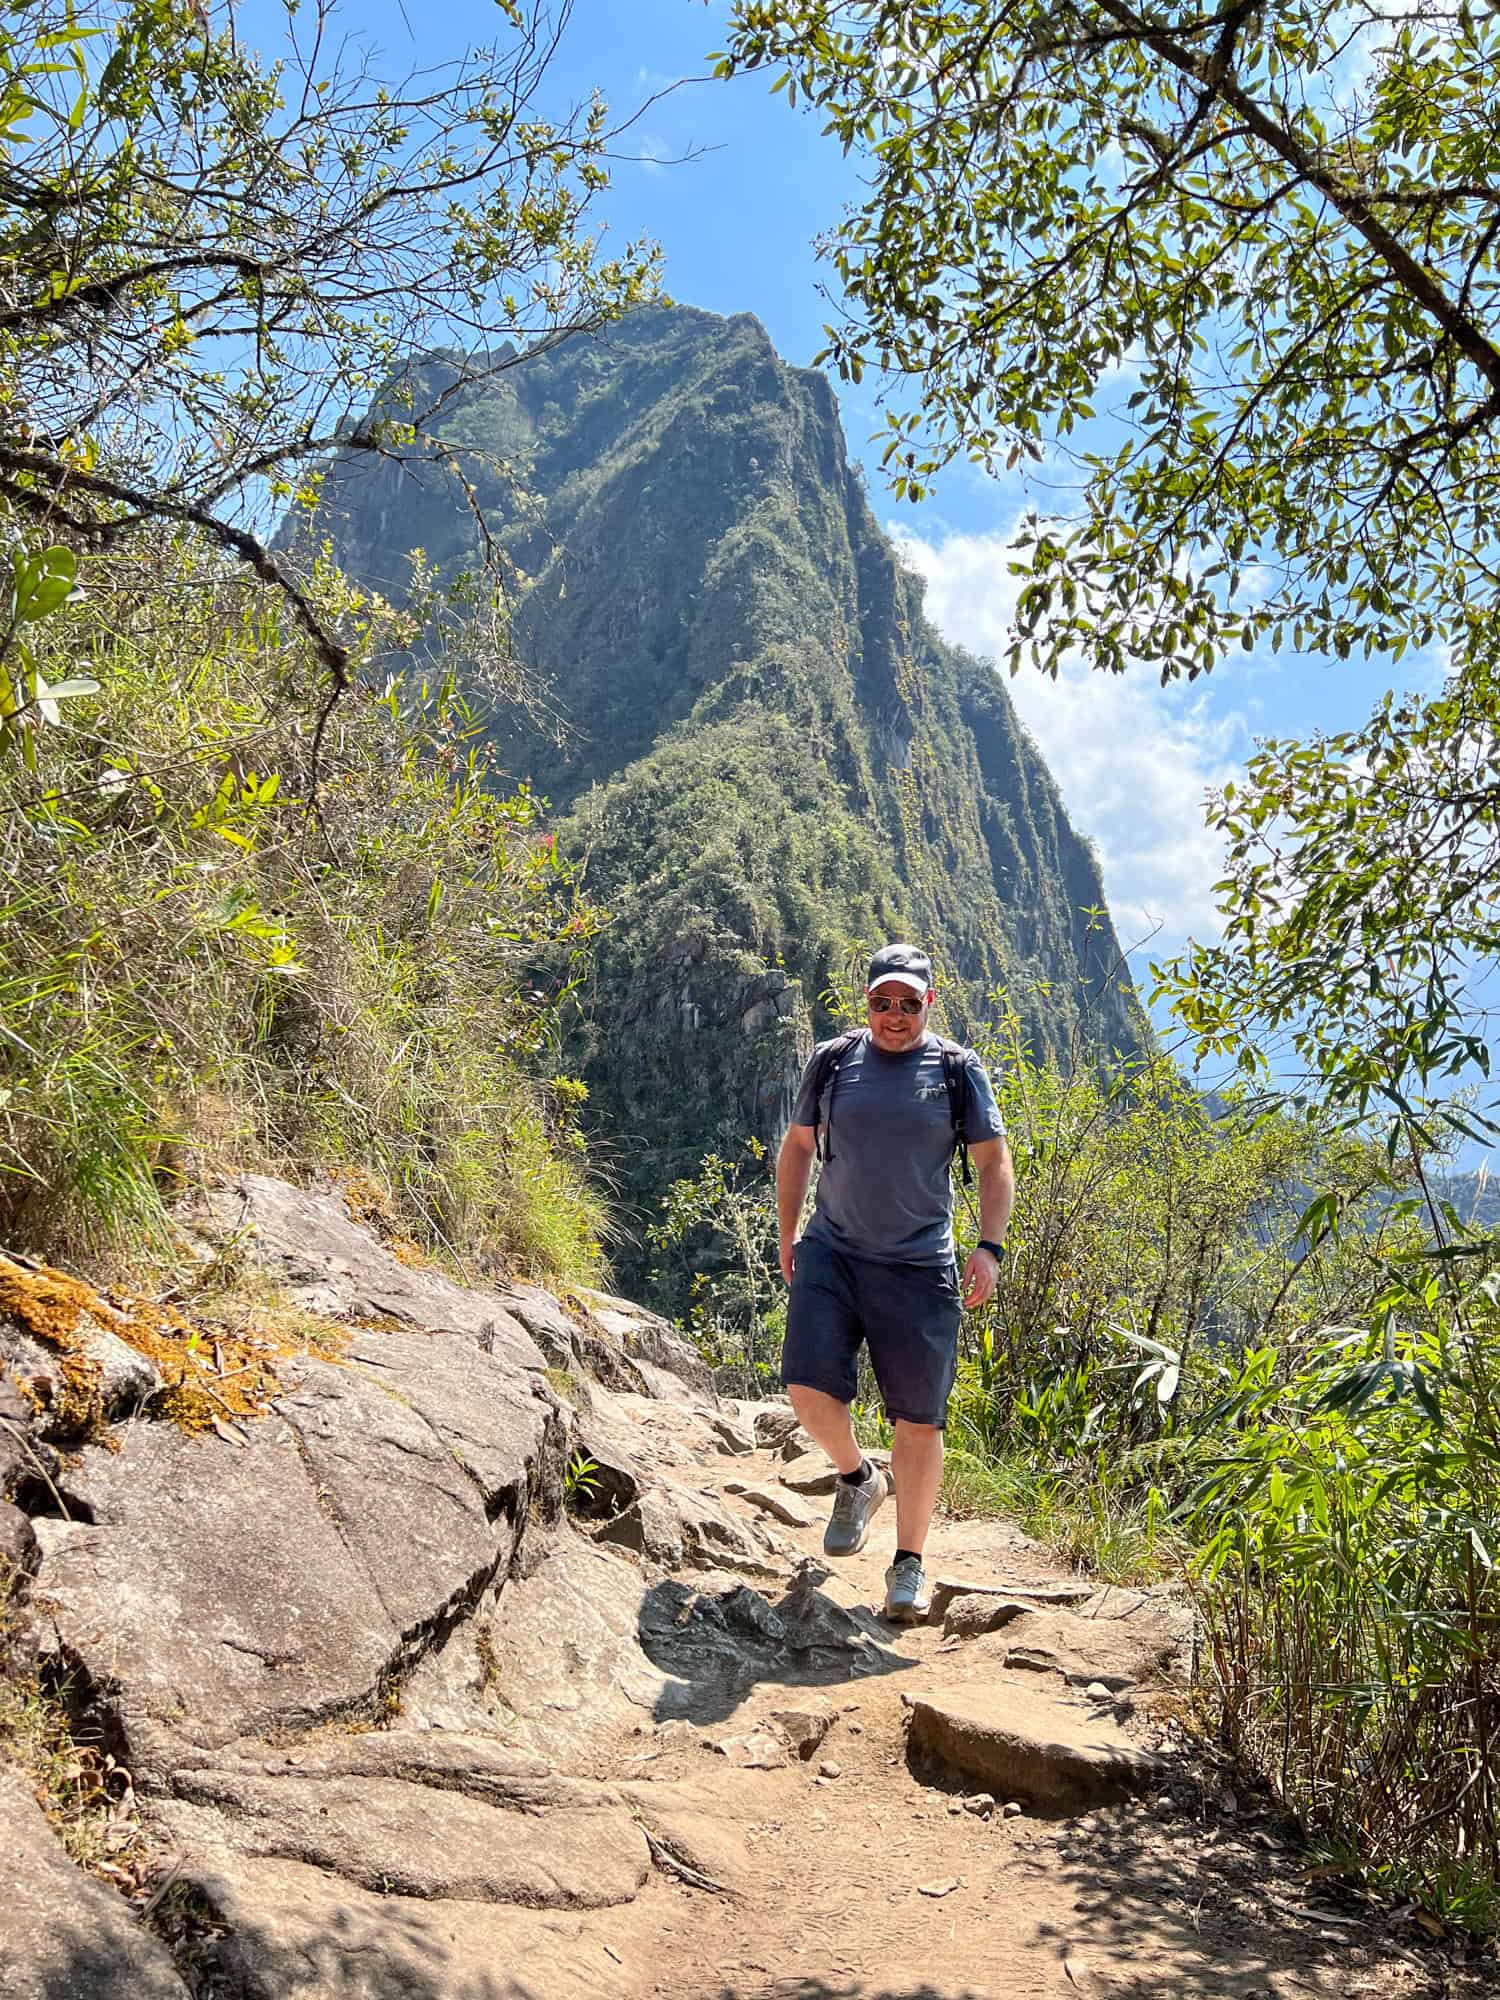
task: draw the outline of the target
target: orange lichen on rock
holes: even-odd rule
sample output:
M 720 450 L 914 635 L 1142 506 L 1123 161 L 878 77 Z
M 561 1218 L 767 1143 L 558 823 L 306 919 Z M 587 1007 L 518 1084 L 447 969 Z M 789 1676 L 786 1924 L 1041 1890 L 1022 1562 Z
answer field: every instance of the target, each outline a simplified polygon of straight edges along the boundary
M 59 1355 L 65 1391 L 60 1415 L 67 1430 L 100 1438 L 106 1429 L 101 1395 L 104 1367 L 88 1353 L 91 1327 L 102 1328 L 153 1363 L 165 1387 L 152 1401 L 152 1411 L 195 1433 L 219 1428 L 224 1421 L 262 1416 L 281 1387 L 276 1362 L 307 1352 L 316 1331 L 318 1352 L 327 1357 L 349 1334 L 331 1322 L 300 1325 L 296 1332 L 272 1326 L 227 1328 L 207 1317 L 192 1320 L 170 1304 L 133 1296 L 107 1299 L 84 1280 L 45 1266 L 25 1268 L 0 1254 L 0 1313 Z
M 85 1319 L 92 1318 L 113 1334 L 119 1331 L 117 1316 L 84 1281 L 44 1266 L 31 1271 L 0 1255 L 0 1317 L 10 1317 L 30 1335 L 62 1356 L 59 1371 L 63 1384 L 59 1418 L 66 1430 L 95 1435 L 102 1427 L 102 1365 L 87 1354 L 84 1333 Z M 36 1401 L 35 1391 L 27 1384 L 30 1400 Z

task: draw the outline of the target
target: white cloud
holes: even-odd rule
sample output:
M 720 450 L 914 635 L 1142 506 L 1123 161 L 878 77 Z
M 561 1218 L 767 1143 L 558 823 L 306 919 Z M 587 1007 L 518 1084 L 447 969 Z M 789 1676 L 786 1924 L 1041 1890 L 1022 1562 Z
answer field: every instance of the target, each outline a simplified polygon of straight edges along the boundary
M 635 138 L 633 153 L 629 156 L 650 176 L 660 176 L 667 171 L 668 166 L 680 160 L 681 150 L 671 148 L 663 138 L 644 132 Z
M 1061 789 L 1070 819 L 1097 844 L 1111 915 L 1126 946 L 1155 931 L 1152 956 L 1194 935 L 1205 938 L 1219 934 L 1211 886 L 1224 874 L 1221 842 L 1204 824 L 1204 794 L 1238 775 L 1249 737 L 1243 719 L 1211 684 L 1163 688 L 1149 674 L 1103 675 L 1075 664 L 1054 682 L 1031 670 L 1003 681 Z M 949 535 L 929 544 L 903 524 L 888 527 L 904 560 L 927 580 L 927 615 L 942 635 L 978 654 L 1000 659 L 1007 649 L 1019 581 L 1009 573 L 1011 532 Z

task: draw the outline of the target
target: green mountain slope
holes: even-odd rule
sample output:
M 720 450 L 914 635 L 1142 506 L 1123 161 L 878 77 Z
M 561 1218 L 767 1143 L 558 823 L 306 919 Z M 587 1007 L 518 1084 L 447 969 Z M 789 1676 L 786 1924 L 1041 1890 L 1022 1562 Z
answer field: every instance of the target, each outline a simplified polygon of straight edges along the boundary
M 869 944 L 900 934 L 928 943 L 943 969 L 946 1030 L 961 1035 L 1002 987 L 1040 1052 L 1074 1059 L 1085 1045 L 1132 1052 L 1146 1034 L 1107 915 L 1098 868 L 993 670 L 941 641 L 922 616 L 921 583 L 901 566 L 849 464 L 832 390 L 823 376 L 783 364 L 755 319 L 667 309 L 638 313 L 603 337 L 530 359 L 461 404 L 456 425 L 477 454 L 465 469 L 531 584 L 518 617 L 517 644 L 570 726 L 560 745 L 530 726 L 501 735 L 506 763 L 552 798 L 566 846 L 587 856 L 589 886 L 614 914 L 577 1026 L 575 1055 L 591 1087 L 591 1115 L 629 1195 L 645 1209 L 710 1146 L 776 1136 L 812 1034 L 830 1028 L 819 1000 Z M 444 482 L 354 461 L 331 469 L 320 526 L 355 575 L 397 589 L 414 546 L 449 568 L 473 559 L 473 521 Z

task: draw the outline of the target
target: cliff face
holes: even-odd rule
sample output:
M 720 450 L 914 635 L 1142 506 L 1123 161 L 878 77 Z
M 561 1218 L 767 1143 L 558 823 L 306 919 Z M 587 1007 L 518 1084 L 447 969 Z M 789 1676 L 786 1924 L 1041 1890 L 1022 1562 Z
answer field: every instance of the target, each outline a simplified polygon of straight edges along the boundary
M 464 468 L 530 584 L 517 618 L 517 646 L 568 725 L 560 744 L 532 726 L 496 725 L 506 763 L 552 799 L 566 844 L 587 859 L 589 886 L 614 914 L 577 1025 L 577 1055 L 627 1191 L 646 1207 L 712 1145 L 736 1147 L 748 1130 L 774 1142 L 810 1038 L 831 1025 L 822 1001 L 874 943 L 904 935 L 929 944 L 940 966 L 946 1031 L 961 1035 L 990 1011 L 995 988 L 1019 1011 L 1038 1054 L 1138 1048 L 1145 1031 L 1107 917 L 1098 869 L 994 672 L 943 643 L 922 616 L 921 583 L 901 566 L 848 462 L 834 397 L 824 377 L 783 364 L 756 320 L 674 309 L 639 313 L 605 336 L 526 361 L 462 405 L 457 424 L 476 455 Z M 449 568 L 473 559 L 473 524 L 450 490 L 353 463 L 331 469 L 322 524 L 347 567 L 369 582 L 398 587 L 413 546 Z

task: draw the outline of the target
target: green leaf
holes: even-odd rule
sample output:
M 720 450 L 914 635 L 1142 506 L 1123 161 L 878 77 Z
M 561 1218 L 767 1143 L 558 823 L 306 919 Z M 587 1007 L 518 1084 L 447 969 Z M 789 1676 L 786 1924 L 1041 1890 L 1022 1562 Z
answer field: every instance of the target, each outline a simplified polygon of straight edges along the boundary
M 39 620 L 55 611 L 71 594 L 75 586 L 77 563 L 72 551 L 62 546 L 51 546 L 32 558 L 17 553 L 13 560 L 14 576 L 13 617 L 22 622 Z

